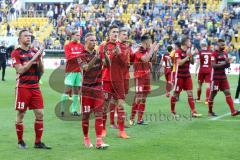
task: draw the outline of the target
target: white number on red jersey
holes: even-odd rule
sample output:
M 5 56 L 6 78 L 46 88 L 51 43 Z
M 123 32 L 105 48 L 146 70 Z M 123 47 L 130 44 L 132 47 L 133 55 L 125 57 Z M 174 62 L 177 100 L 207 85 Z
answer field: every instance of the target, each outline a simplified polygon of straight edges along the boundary
M 204 55 L 204 65 L 208 65 L 209 63 L 209 55 Z

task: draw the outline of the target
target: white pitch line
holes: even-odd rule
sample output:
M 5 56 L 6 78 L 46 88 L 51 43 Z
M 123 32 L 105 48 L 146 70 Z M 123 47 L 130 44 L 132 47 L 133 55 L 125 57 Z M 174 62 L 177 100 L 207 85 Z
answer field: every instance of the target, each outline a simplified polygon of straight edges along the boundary
M 226 114 L 216 117 L 210 119 L 210 120 L 214 120 L 214 121 L 222 118 L 228 116 L 232 114 L 230 113 L 226 113 Z
M 240 120 L 232 120 L 228 119 L 230 120 L 222 119 L 224 120 L 219 120 L 217 121 L 230 122 L 240 122 Z

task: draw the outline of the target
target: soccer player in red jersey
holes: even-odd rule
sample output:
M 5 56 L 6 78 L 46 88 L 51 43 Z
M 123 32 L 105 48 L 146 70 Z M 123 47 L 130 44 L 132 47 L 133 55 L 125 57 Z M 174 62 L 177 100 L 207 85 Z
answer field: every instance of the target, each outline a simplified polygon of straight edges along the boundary
M 43 102 L 43 98 L 39 86 L 39 82 L 40 78 L 44 71 L 43 63 L 41 57 L 43 52 L 43 48 L 37 52 L 34 50 L 30 49 L 31 39 L 30 34 L 28 30 L 21 30 L 19 33 L 19 41 L 20 47 L 16 49 L 12 52 L 11 57 L 13 62 L 13 66 L 16 70 L 17 75 L 16 98 L 15 106 L 17 111 L 16 122 L 16 129 L 18 140 L 18 147 L 22 149 L 28 148 L 23 139 L 23 135 L 24 129 L 23 120 L 27 109 L 34 111 L 35 117 L 34 129 L 35 131 L 35 143 L 34 148 L 43 149 L 51 149 L 51 147 L 46 146 L 42 141 L 41 143 L 41 139 L 43 132 L 43 109 L 44 105 Z
M 127 29 L 123 27 L 123 28 L 120 29 L 119 34 L 119 44 L 121 52 L 121 55 L 125 61 L 125 65 L 124 63 L 122 66 L 124 77 L 124 91 L 125 95 L 128 94 L 129 86 L 129 82 L 130 76 L 129 72 L 130 62 L 130 58 L 133 53 L 130 45 L 131 45 L 128 39 L 128 33 Z M 114 103 L 110 103 L 110 122 L 111 128 L 118 128 L 118 127 L 114 122 L 114 116 L 116 109 L 115 105 Z M 126 125 L 125 128 L 127 127 Z
M 208 45 L 206 41 L 204 40 L 202 40 L 201 43 L 201 49 L 198 54 L 197 57 L 196 74 L 198 69 L 199 68 L 198 75 L 198 83 L 197 94 L 197 98 L 196 102 L 201 102 L 200 100 L 202 88 L 202 84 L 205 82 L 207 84 L 206 93 L 205 104 L 208 104 L 208 99 L 210 94 L 210 90 L 211 72 L 212 68 L 211 67 L 211 59 L 212 51 L 208 50 Z M 200 69 L 199 67 L 200 66 Z
M 104 97 L 102 89 L 102 68 L 105 61 L 105 64 L 109 65 L 109 60 L 107 55 L 103 56 L 104 62 L 101 58 L 99 54 L 95 49 L 96 41 L 96 36 L 92 33 L 87 33 L 85 37 L 85 49 L 81 57 L 80 63 L 83 70 L 82 96 L 82 126 L 84 137 L 84 143 L 87 148 L 89 148 L 93 147 L 92 143 L 91 143 L 88 135 L 89 125 L 89 118 L 91 113 L 93 112 L 95 116 L 95 121 L 96 143 L 96 148 L 100 149 L 102 148 L 106 148 L 110 145 L 103 143 L 102 136 L 102 117 L 103 109 Z
M 125 113 L 124 108 L 123 106 L 125 97 L 124 86 L 124 75 L 123 71 L 124 71 L 122 66 L 125 65 L 127 60 L 125 56 L 122 56 L 122 53 L 120 49 L 120 45 L 118 41 L 117 41 L 119 33 L 119 27 L 114 25 L 109 27 L 109 38 L 106 43 L 101 44 L 99 48 L 100 54 L 100 55 L 104 55 L 104 51 L 105 53 L 106 51 L 109 56 L 111 62 L 110 66 L 106 67 L 103 71 L 103 89 L 105 93 L 105 100 L 103 118 L 103 130 L 102 135 L 106 137 L 106 128 L 107 110 L 109 105 L 109 101 L 113 98 L 113 102 L 116 106 L 117 108 L 118 120 L 118 125 L 119 131 L 118 136 L 125 139 L 130 137 L 126 134 L 124 127 L 125 117 Z
M 195 105 L 193 97 L 192 89 L 193 89 L 192 85 L 192 81 L 190 73 L 190 63 L 193 64 L 194 62 L 193 57 L 191 52 L 192 52 L 190 39 L 183 37 L 181 41 L 181 45 L 180 49 L 177 49 L 175 55 L 176 60 L 177 58 L 176 78 L 174 86 L 174 92 L 170 102 L 171 102 L 171 111 L 174 117 L 175 116 L 176 116 L 175 106 L 177 98 L 182 90 L 184 90 L 187 92 L 188 98 L 188 102 L 191 109 L 192 117 L 199 117 L 202 115 L 197 113 L 195 109 Z
M 64 113 L 66 101 L 68 98 L 68 94 L 71 93 L 72 95 L 72 99 L 73 101 L 71 105 L 71 112 L 73 116 L 77 116 L 79 115 L 77 109 L 78 111 L 79 102 L 78 104 L 79 91 L 82 81 L 82 76 L 81 69 L 79 66 L 78 62 L 78 58 L 82 53 L 84 49 L 84 46 L 79 42 L 80 40 L 80 32 L 78 31 L 73 31 L 72 34 L 72 39 L 69 43 L 64 46 L 64 48 L 66 59 L 66 64 L 65 73 L 66 73 L 64 82 L 65 86 L 64 94 L 61 97 L 61 115 L 64 116 Z
M 172 46 L 168 46 L 167 49 L 167 53 L 164 54 L 162 58 L 160 63 L 160 67 L 163 66 L 164 66 L 164 70 L 165 78 L 167 82 L 166 87 L 166 97 L 170 97 L 170 92 L 172 88 L 171 72 L 172 68 L 172 61 L 170 55 L 171 51 L 172 53 L 173 48 Z
M 225 47 L 225 41 L 221 39 L 219 39 L 218 42 L 218 49 L 214 52 L 213 53 L 211 58 L 212 68 L 213 68 L 211 80 L 211 91 L 208 103 L 209 111 L 208 110 L 209 116 L 216 116 L 212 109 L 213 107 L 213 102 L 214 98 L 219 90 L 222 91 L 225 95 L 227 104 L 228 104 L 230 109 L 232 117 L 233 116 L 235 116 L 239 114 L 239 111 L 235 110 L 234 107 L 233 101 L 230 93 L 230 89 L 229 85 L 225 71 L 226 68 L 230 67 L 230 63 L 232 63 L 233 59 L 229 58 L 228 59 L 228 54 L 224 51 Z
M 134 68 L 135 88 L 135 95 L 134 102 L 133 102 L 131 115 L 129 123 L 130 125 L 134 125 L 135 123 L 134 121 L 135 115 L 138 111 L 138 117 L 137 124 L 141 125 L 145 125 L 148 124 L 144 122 L 142 118 L 145 110 L 145 105 L 147 96 L 150 92 L 151 88 L 150 83 L 150 66 L 151 60 L 155 57 L 158 50 L 159 46 L 160 45 L 155 42 L 151 47 L 151 40 L 148 34 L 144 34 L 141 38 L 141 45 L 137 50 L 135 54 L 134 64 Z

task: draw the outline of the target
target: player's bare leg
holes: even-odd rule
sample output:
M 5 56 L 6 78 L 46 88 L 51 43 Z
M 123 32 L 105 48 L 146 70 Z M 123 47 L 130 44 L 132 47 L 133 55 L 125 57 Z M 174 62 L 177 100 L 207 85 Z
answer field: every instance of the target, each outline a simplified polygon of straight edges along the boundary
M 124 101 L 123 99 L 119 99 L 115 101 L 116 106 L 117 106 L 118 122 L 119 133 L 118 134 L 119 137 L 125 139 L 130 138 L 125 131 L 125 129 L 124 128 L 126 115 L 124 109 Z
M 41 109 L 34 109 L 33 111 L 35 115 L 35 120 L 34 127 L 36 139 L 35 137 L 35 143 L 34 148 L 39 149 L 51 149 L 51 147 L 46 146 L 41 140 L 44 128 L 43 123 L 43 110 Z
M 235 116 L 239 114 L 239 111 L 237 110 L 235 110 L 233 101 L 231 95 L 230 90 L 228 89 L 226 89 L 222 92 L 224 92 L 226 99 L 226 101 L 229 106 L 231 113 L 232 116 Z
M 201 98 L 202 86 L 202 82 L 198 81 L 197 95 L 197 99 L 196 102 L 200 103 L 201 102 Z
M 16 117 L 16 125 L 15 123 L 16 130 L 18 141 L 18 147 L 21 149 L 26 149 L 27 147 L 27 146 L 24 141 L 23 139 L 23 135 L 24 129 L 23 120 L 25 113 L 25 112 L 18 111 Z

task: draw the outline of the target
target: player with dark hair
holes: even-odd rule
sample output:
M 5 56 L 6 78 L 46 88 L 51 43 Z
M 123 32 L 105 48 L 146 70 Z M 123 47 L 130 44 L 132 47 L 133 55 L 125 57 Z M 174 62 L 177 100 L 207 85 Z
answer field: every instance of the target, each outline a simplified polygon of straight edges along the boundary
M 134 119 L 137 112 L 138 112 L 138 116 L 137 123 L 139 125 L 145 125 L 148 123 L 145 123 L 143 119 L 143 115 L 145 110 L 145 106 L 147 97 L 151 90 L 150 79 L 150 64 L 153 59 L 156 58 L 158 49 L 159 47 L 159 43 L 154 42 L 151 46 L 151 39 L 149 35 L 148 34 L 144 34 L 141 38 L 141 45 L 137 50 L 135 53 L 134 66 L 135 89 L 135 96 L 134 101 L 132 105 L 132 110 L 129 122 L 130 125 L 134 125 L 135 123 Z
M 199 68 L 198 74 L 198 83 L 197 94 L 197 98 L 196 102 L 201 102 L 200 97 L 201 97 L 202 85 L 205 82 L 207 84 L 206 93 L 205 104 L 208 104 L 208 99 L 210 94 L 210 90 L 211 74 L 211 69 L 212 71 L 211 64 L 211 59 L 212 51 L 208 50 L 208 45 L 206 41 L 204 40 L 200 41 L 201 49 L 198 54 L 197 57 L 196 74 L 198 69 Z M 199 67 L 200 66 L 200 69 Z
M 170 56 L 171 51 L 172 53 L 173 48 L 172 46 L 168 46 L 167 48 L 167 52 L 163 55 L 163 59 L 162 57 L 160 64 L 160 68 L 162 66 L 164 66 L 164 70 L 165 78 L 167 83 L 166 86 L 166 97 L 170 97 L 170 92 L 172 88 L 171 72 L 172 68 L 172 60 Z
M 235 116 L 239 114 L 239 110 L 235 110 L 233 102 L 230 91 L 230 88 L 225 71 L 226 68 L 230 67 L 230 63 L 234 62 L 232 58 L 228 58 L 228 54 L 224 51 L 225 47 L 225 41 L 221 39 L 219 39 L 218 42 L 217 50 L 214 52 L 213 53 L 211 58 L 212 68 L 211 87 L 211 91 L 208 103 L 209 110 L 208 112 L 209 116 L 217 116 L 213 111 L 213 101 L 216 95 L 219 90 L 222 91 L 225 95 L 226 101 L 229 106 L 231 113 L 232 116 Z
M 192 118 L 193 117 L 199 117 L 202 115 L 197 113 L 195 109 L 195 105 L 193 97 L 192 89 L 193 89 L 191 76 L 190 71 L 190 63 L 193 64 L 194 62 L 192 52 L 191 44 L 190 39 L 183 37 L 181 41 L 181 46 L 180 48 L 176 50 L 175 57 L 177 61 L 176 76 L 176 78 L 174 86 L 174 92 L 170 102 L 171 104 L 171 111 L 173 116 L 177 116 L 175 109 L 175 105 L 177 100 L 177 98 L 182 90 L 184 90 L 187 92 L 188 98 L 188 102 L 191 109 Z
M 61 113 L 63 117 L 64 115 L 64 113 L 66 101 L 68 98 L 68 94 L 71 93 L 72 93 L 72 99 L 73 101 L 71 105 L 71 112 L 73 116 L 77 116 L 79 115 L 78 110 L 79 102 L 78 100 L 80 87 L 82 82 L 82 76 L 81 69 L 79 66 L 78 61 L 78 57 L 83 53 L 84 47 L 79 41 L 80 41 L 80 32 L 76 30 L 72 32 L 71 41 L 67 44 L 64 46 L 64 50 L 66 58 L 65 78 L 64 82 L 65 86 L 64 94 L 61 97 Z
M 125 64 L 122 64 L 123 73 L 124 83 L 124 92 L 126 96 L 128 94 L 129 86 L 129 82 L 130 76 L 129 71 L 130 63 L 130 59 L 133 54 L 133 52 L 130 45 L 131 45 L 131 43 L 128 38 L 128 32 L 126 28 L 122 27 L 119 32 L 119 44 L 121 52 L 121 55 L 125 61 Z M 115 125 L 114 118 L 116 111 L 116 107 L 114 103 L 110 103 L 110 124 L 111 128 L 119 128 L 117 127 L 119 126 Z M 127 127 L 126 125 L 125 128 Z
M 93 147 L 92 143 L 91 143 L 88 135 L 89 125 L 89 118 L 91 113 L 93 112 L 95 116 L 95 121 L 96 143 L 96 148 L 100 149 L 102 148 L 106 148 L 110 145 L 104 143 L 102 139 L 102 117 L 103 109 L 104 97 L 102 89 L 102 68 L 104 64 L 106 65 L 110 65 L 110 61 L 109 60 L 108 55 L 104 55 L 104 57 L 100 57 L 98 50 L 95 50 L 96 42 L 96 36 L 92 33 L 87 33 L 85 37 L 85 49 L 83 53 L 80 58 L 79 62 L 83 71 L 82 97 L 82 126 L 84 137 L 84 141 L 85 147 L 89 148 Z
M 99 49 L 100 53 L 100 55 L 108 54 L 110 58 L 111 63 L 110 66 L 104 68 L 103 73 L 103 89 L 105 93 L 105 100 L 103 118 L 103 131 L 102 135 L 106 137 L 106 126 L 107 112 L 110 100 L 112 99 L 114 104 L 116 105 L 118 117 L 118 126 L 119 130 L 118 135 L 119 137 L 125 139 L 130 137 L 126 134 L 124 127 L 125 119 L 125 113 L 124 108 L 123 106 L 125 97 L 124 82 L 124 71 L 122 66 L 124 66 L 125 65 L 127 60 L 125 56 L 122 56 L 123 53 L 121 52 L 120 45 L 118 41 L 119 30 L 118 26 L 114 25 L 109 27 L 109 38 L 106 43 L 101 44 Z
M 42 134 L 44 129 L 43 126 L 43 109 L 44 105 L 43 102 L 43 98 L 39 86 L 39 81 L 44 71 L 43 63 L 41 58 L 43 52 L 43 48 L 37 51 L 30 49 L 31 40 L 29 30 L 21 30 L 19 33 L 19 41 L 20 47 L 16 49 L 12 52 L 11 57 L 13 62 L 13 66 L 16 70 L 17 75 L 16 98 L 15 106 L 17 111 L 16 124 L 16 129 L 18 140 L 18 147 L 23 149 L 28 148 L 23 139 L 23 135 L 24 129 L 23 120 L 27 109 L 34 111 L 35 117 L 34 129 L 36 135 L 34 148 L 45 149 L 52 149 L 45 145 L 41 140 Z

